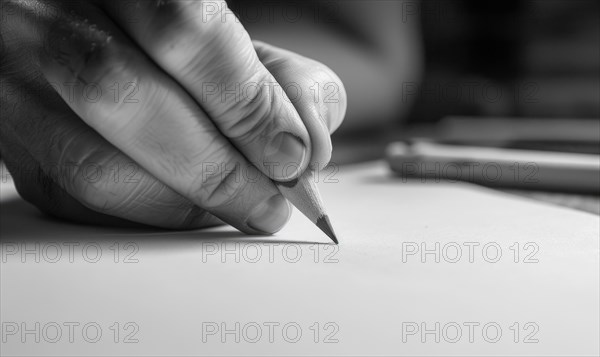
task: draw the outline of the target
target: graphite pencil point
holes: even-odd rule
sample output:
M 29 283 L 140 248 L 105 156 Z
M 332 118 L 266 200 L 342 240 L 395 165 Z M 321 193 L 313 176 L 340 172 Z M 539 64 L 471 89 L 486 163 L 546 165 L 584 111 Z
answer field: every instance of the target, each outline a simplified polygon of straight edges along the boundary
M 324 215 L 318 219 L 316 223 L 317 227 L 321 229 L 335 244 L 339 244 L 328 216 Z
M 283 183 L 275 182 L 281 193 L 301 212 L 334 242 L 338 244 L 337 238 L 333 230 L 326 212 L 315 182 L 311 173 L 307 172 L 298 179 Z

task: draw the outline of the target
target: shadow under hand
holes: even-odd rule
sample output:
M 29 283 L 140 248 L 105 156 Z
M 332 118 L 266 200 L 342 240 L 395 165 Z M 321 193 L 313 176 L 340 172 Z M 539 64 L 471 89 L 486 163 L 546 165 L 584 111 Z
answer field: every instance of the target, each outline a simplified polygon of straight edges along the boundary
M 1 203 L 0 208 L 0 241 L 5 242 L 83 242 L 91 242 L 104 243 L 135 240 L 147 246 L 164 249 L 173 248 L 183 245 L 187 246 L 210 242 L 233 242 L 263 244 L 316 244 L 316 241 L 287 241 L 279 237 L 266 235 L 262 236 L 250 236 L 238 231 L 234 228 L 229 226 L 223 226 L 194 230 L 177 231 L 143 226 L 135 227 L 116 227 L 88 225 L 61 220 L 44 214 L 25 201 L 19 198 L 14 198 Z

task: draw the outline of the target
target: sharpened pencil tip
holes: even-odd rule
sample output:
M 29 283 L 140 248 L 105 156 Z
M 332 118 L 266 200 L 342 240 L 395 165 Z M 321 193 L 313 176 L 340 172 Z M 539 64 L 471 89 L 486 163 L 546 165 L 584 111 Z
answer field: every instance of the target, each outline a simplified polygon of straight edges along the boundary
M 339 244 L 336 236 L 334 232 L 330 221 L 328 216 L 326 215 L 319 217 L 319 218 L 316 223 L 317 227 L 319 227 L 335 244 Z

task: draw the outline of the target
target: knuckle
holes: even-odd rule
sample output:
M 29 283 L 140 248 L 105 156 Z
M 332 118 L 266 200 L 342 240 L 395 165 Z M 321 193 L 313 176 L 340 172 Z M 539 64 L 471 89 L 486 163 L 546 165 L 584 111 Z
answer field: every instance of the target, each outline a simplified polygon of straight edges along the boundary
M 331 132 L 335 131 L 341 124 L 347 109 L 347 93 L 342 81 L 332 69 L 323 64 L 319 64 L 317 68 L 321 82 L 321 96 L 318 101 L 320 111 L 327 126 Z
M 192 206 L 192 207 L 188 209 L 184 219 L 181 223 L 176 226 L 182 229 L 190 229 L 208 227 L 218 225 L 222 223 L 207 211 L 196 206 Z
M 84 54 L 83 64 L 79 72 L 76 72 L 78 77 L 82 78 L 85 82 L 100 86 L 102 88 L 107 88 L 116 81 L 121 82 L 125 79 L 136 78 L 133 62 L 137 57 L 132 49 L 115 41 L 111 41 L 108 43 L 90 50 L 89 54 Z
M 347 106 L 347 94 L 344 86 L 338 75 L 328 66 L 318 61 L 303 57 L 301 58 L 290 58 L 280 59 L 281 63 L 279 66 L 284 66 L 283 72 L 288 73 L 295 73 L 293 78 L 297 81 L 302 90 L 302 95 L 296 96 L 294 92 L 290 92 L 290 98 L 294 98 L 294 105 L 300 105 L 307 106 L 315 109 L 328 128 L 332 131 L 339 126 L 345 114 Z M 286 89 L 293 87 L 293 81 L 285 84 Z M 278 64 L 270 64 L 273 66 Z
M 266 135 L 275 129 L 275 122 L 273 115 L 274 107 L 283 105 L 278 99 L 268 100 L 262 100 L 258 97 L 254 96 L 245 100 L 241 100 L 231 104 L 226 112 L 221 116 L 222 120 L 220 122 L 221 128 L 226 136 L 234 140 L 242 142 L 251 142 L 263 135 Z
M 209 210 L 227 207 L 238 201 L 246 188 L 246 182 L 243 178 L 241 165 L 237 164 L 228 164 L 211 163 L 205 165 L 204 170 L 201 176 L 193 181 L 188 197 L 192 197 L 194 201 L 198 202 L 201 207 Z
M 330 68 L 323 64 L 318 65 L 318 71 L 322 74 L 324 86 L 331 86 L 335 88 L 334 98 L 336 103 L 346 103 L 347 99 L 346 91 L 342 81 L 336 73 Z

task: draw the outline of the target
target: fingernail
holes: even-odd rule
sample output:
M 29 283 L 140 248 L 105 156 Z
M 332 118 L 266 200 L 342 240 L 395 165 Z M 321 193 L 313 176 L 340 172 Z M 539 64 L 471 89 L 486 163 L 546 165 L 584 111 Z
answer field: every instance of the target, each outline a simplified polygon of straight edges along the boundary
M 290 133 L 282 132 L 277 134 L 267 146 L 265 150 L 264 162 L 267 175 L 273 179 L 279 181 L 285 181 L 297 178 L 299 172 L 305 159 L 306 153 L 306 148 L 301 139 Z
M 265 200 L 255 207 L 252 211 L 246 222 L 249 227 L 257 231 L 268 234 L 272 234 L 280 230 L 288 221 L 291 215 L 291 208 L 287 200 L 282 195 L 278 194 Z

